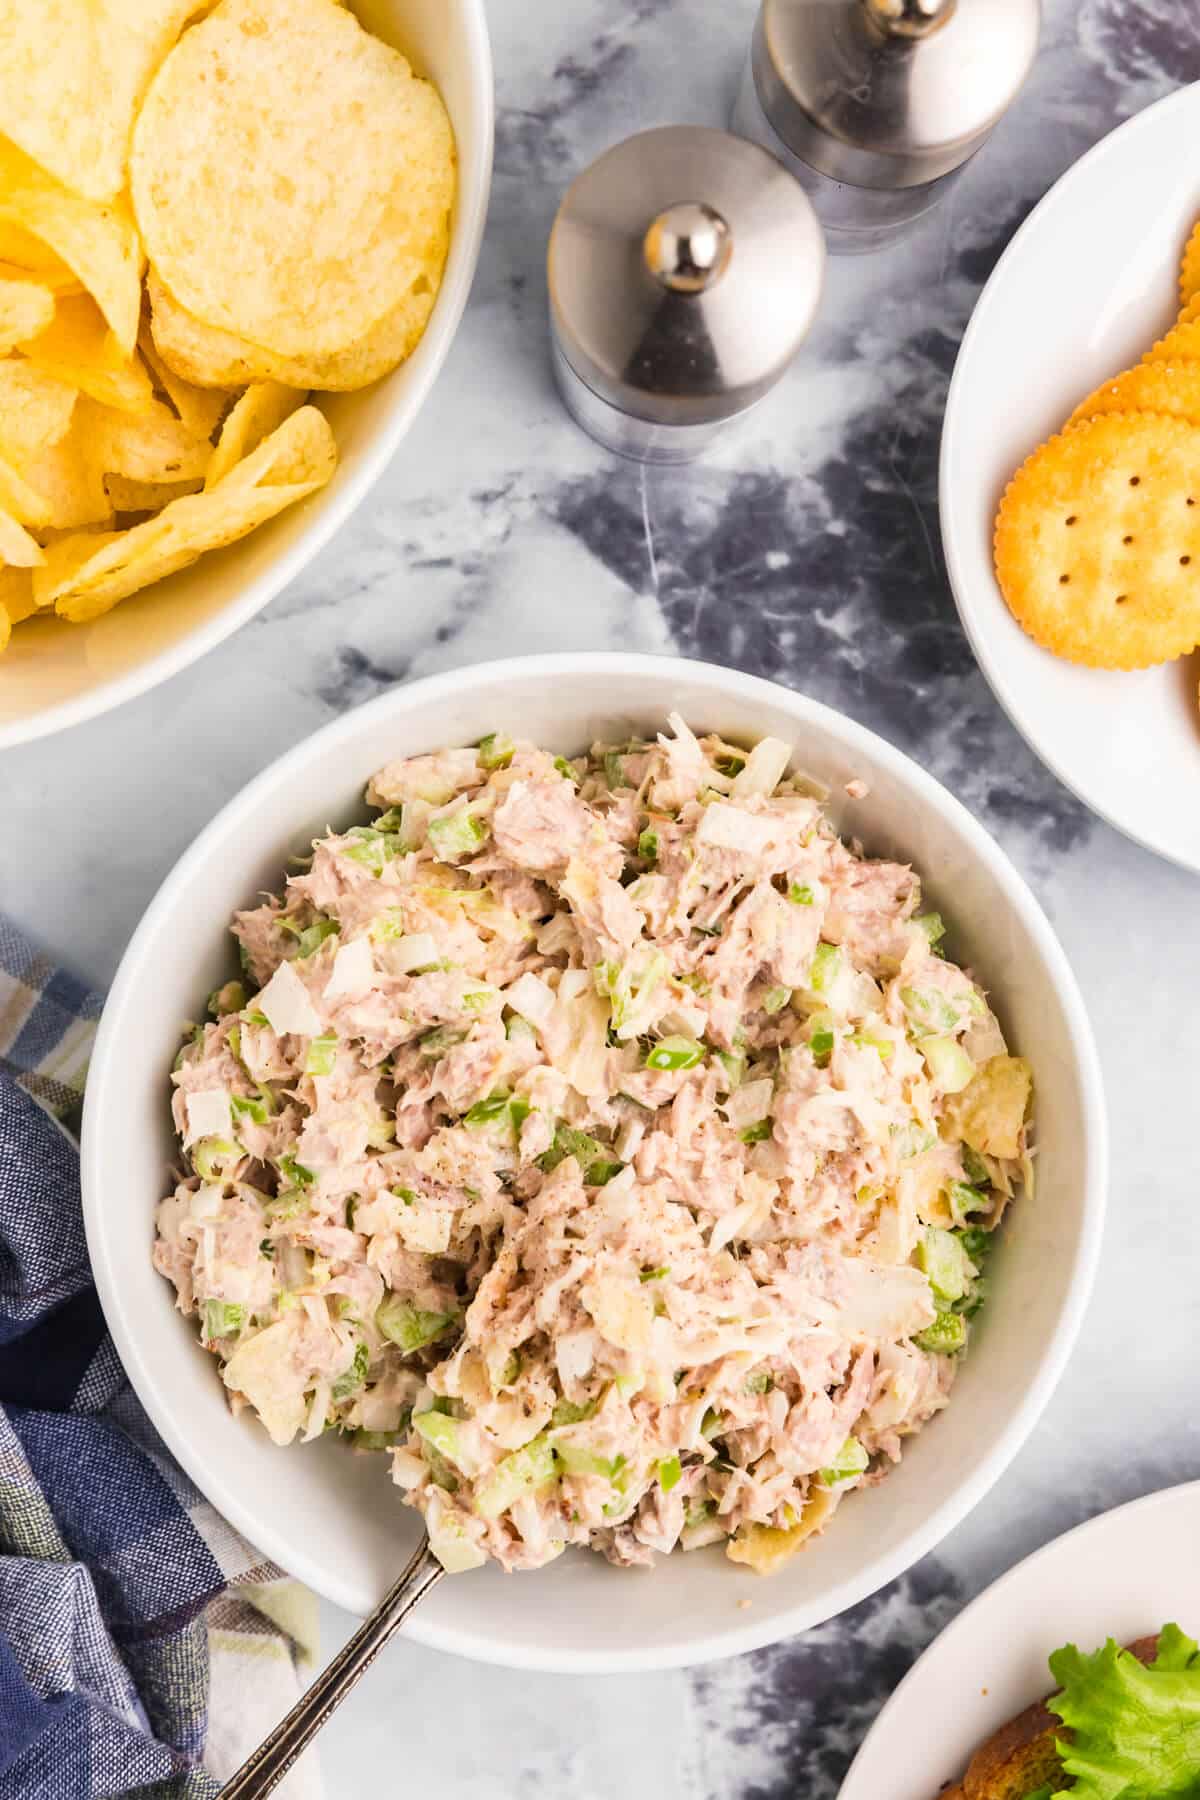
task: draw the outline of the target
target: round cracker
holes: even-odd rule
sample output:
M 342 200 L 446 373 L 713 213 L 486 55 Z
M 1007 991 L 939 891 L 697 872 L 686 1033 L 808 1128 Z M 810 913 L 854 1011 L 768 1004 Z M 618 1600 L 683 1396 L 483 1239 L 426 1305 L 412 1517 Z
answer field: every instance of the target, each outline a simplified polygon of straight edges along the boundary
M 1186 319 L 1180 322 L 1146 352 L 1142 359 L 1143 363 L 1172 362 L 1187 359 L 1200 359 L 1200 319 Z
M 1121 373 L 1092 392 L 1078 405 L 1067 420 L 1067 426 L 1107 413 L 1150 412 L 1177 416 L 1200 426 L 1200 360 L 1181 359 L 1171 362 L 1143 363 Z
M 1186 306 L 1191 299 L 1200 293 L 1200 220 L 1193 227 L 1182 254 L 1179 278 L 1179 288 L 1181 304 Z
M 994 544 L 997 579 L 1013 616 L 1040 645 L 1072 661 L 1100 668 L 1139 669 L 1170 660 L 1200 643 L 1200 428 L 1178 418 L 1123 412 L 1088 419 L 1040 446 L 1017 472 L 1005 492 L 997 515 Z
M 454 141 L 445 108 L 431 84 L 414 76 L 404 57 L 363 30 L 350 13 L 329 0 L 223 0 L 207 18 L 184 35 L 156 74 L 135 129 L 130 173 L 135 211 L 149 259 L 179 303 L 195 318 L 287 358 L 327 356 L 357 342 L 424 282 L 443 240 L 454 193 Z

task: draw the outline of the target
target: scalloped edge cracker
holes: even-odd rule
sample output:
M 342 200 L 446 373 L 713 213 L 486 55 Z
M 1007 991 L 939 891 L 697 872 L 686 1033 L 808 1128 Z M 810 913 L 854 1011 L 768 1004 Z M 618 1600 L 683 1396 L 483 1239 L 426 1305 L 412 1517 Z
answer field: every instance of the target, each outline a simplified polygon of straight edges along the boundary
M 1179 274 L 1179 290 L 1181 305 L 1186 306 L 1191 299 L 1200 293 L 1200 221 L 1197 222 L 1190 233 L 1182 253 Z
M 1139 363 L 1098 387 L 1077 406 L 1067 420 L 1067 427 L 1102 414 L 1147 412 L 1169 414 L 1200 425 L 1200 360 L 1181 359 L 1177 361 Z

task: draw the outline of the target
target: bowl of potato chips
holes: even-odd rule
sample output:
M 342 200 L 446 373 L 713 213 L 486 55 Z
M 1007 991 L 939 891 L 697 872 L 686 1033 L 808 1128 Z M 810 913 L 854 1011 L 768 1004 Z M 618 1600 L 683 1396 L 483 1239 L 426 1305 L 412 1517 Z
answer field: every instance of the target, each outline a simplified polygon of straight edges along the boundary
M 0 71 L 0 747 L 93 717 L 174 673 L 235 630 L 295 576 L 345 520 L 396 450 L 436 377 L 459 323 L 479 253 L 490 181 L 493 120 L 491 60 L 481 0 L 48 0 L 16 0 Z

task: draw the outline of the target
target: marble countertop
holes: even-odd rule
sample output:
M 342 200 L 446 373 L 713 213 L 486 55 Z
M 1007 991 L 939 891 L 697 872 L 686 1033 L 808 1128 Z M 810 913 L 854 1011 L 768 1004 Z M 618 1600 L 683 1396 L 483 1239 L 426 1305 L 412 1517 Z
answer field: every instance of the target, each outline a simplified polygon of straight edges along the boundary
M 994 704 L 957 623 L 938 548 L 935 474 L 942 405 L 961 331 L 995 258 L 1033 202 L 1093 140 L 1177 84 L 1200 77 L 1200 17 L 1174 0 L 1047 0 L 1043 50 L 1024 95 L 938 211 L 899 247 L 833 265 L 820 321 L 794 370 L 737 437 L 690 471 L 642 471 L 604 456 L 566 420 L 551 385 L 545 336 L 544 245 L 561 189 L 576 170 L 629 130 L 667 121 L 724 122 L 753 16 L 753 0 L 584 0 L 560 7 L 492 2 L 500 113 L 490 227 L 469 312 L 440 384 L 390 470 L 332 547 L 262 615 L 192 669 L 113 715 L 0 758 L 0 905 L 53 953 L 102 984 L 158 882 L 201 825 L 267 761 L 337 713 L 397 680 L 502 654 L 562 647 L 620 647 L 696 655 L 776 678 L 841 708 L 915 755 L 983 820 L 1031 882 L 1065 943 L 1097 1027 L 1113 1119 L 1111 1218 L 1100 1277 L 1075 1358 L 1040 1427 L 989 1501 L 907 1577 L 841 1619 L 788 1644 L 695 1671 L 602 1680 L 536 1677 L 472 1665 L 399 1644 L 329 1727 L 322 1759 L 332 1800 L 368 1792 L 403 1741 L 405 1787 L 482 1800 L 553 1789 L 558 1800 L 831 1799 L 863 1731 L 910 1661 L 971 1594 L 1032 1548 L 1088 1515 L 1200 1472 L 1200 1427 L 1190 1389 L 1200 1235 L 1192 1135 L 1197 1093 L 1189 1004 L 1200 970 L 1196 880 L 1135 847 L 1087 813 L 1037 761 Z M 352 1623 L 329 1608 L 325 1644 L 333 1649 Z

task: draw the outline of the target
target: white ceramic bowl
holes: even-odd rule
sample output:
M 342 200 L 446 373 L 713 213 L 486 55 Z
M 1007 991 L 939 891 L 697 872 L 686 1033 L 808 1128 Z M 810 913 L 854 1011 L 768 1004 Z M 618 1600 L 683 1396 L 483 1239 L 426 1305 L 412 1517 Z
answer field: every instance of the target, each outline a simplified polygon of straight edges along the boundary
M 1195 656 L 1139 672 L 1111 672 L 1077 666 L 1039 647 L 1010 615 L 993 572 L 992 525 L 1005 484 L 1036 445 L 1059 430 L 1072 409 L 1101 383 L 1135 363 L 1175 321 L 1179 256 L 1200 208 L 1200 174 L 1192 151 L 1200 131 L 1200 84 L 1195 82 L 1125 122 L 1070 167 L 1025 221 L 996 265 L 964 335 L 948 396 L 941 449 L 939 511 L 948 570 L 964 629 L 998 700 L 1041 758 L 1088 806 L 1139 843 L 1200 872 L 1200 811 L 1194 803 L 1200 772 L 1200 723 Z
M 417 69 L 437 83 L 455 130 L 459 167 L 458 190 L 448 263 L 431 319 L 417 350 L 404 365 L 368 389 L 320 399 L 339 443 L 340 465 L 329 486 L 228 549 L 205 556 L 191 569 L 155 585 L 88 625 L 69 625 L 51 616 L 22 625 L 0 662 L 0 747 L 29 740 L 104 712 L 181 670 L 245 623 L 299 573 L 354 511 L 408 432 L 448 353 L 474 276 L 486 215 L 492 164 L 494 101 L 491 60 L 483 0 L 353 0 L 354 10 L 366 27 L 404 51 Z
M 956 801 L 896 749 L 834 712 L 776 685 L 702 664 L 657 657 L 572 654 L 488 664 L 398 688 L 325 728 L 258 777 L 201 835 L 161 888 L 127 950 L 104 1013 L 89 1078 L 82 1155 L 84 1210 L 97 1284 L 118 1351 L 153 1421 L 200 1488 L 258 1546 L 331 1600 L 360 1613 L 378 1601 L 415 1541 L 417 1525 L 374 1458 L 356 1458 L 331 1441 L 277 1450 L 249 1417 L 231 1417 L 213 1366 L 151 1265 L 152 1216 L 173 1157 L 167 1078 L 184 1022 L 231 967 L 227 920 L 260 890 L 279 885 L 286 859 L 327 826 L 360 818 L 362 786 L 377 766 L 396 756 L 472 742 L 497 727 L 572 754 L 596 737 L 655 731 L 674 708 L 695 726 L 749 742 L 768 732 L 795 743 L 797 764 L 830 786 L 833 818 L 874 852 L 911 859 L 951 923 L 950 950 L 980 971 L 1013 1042 L 1033 1057 L 1037 1086 L 1039 1192 L 1035 1203 L 1017 1206 L 995 1259 L 994 1293 L 952 1402 L 883 1484 L 851 1499 L 827 1535 L 770 1581 L 736 1569 L 717 1551 L 672 1556 L 651 1575 L 618 1571 L 586 1552 L 565 1557 L 537 1575 L 505 1576 L 493 1567 L 442 1583 L 413 1619 L 414 1638 L 484 1660 L 546 1670 L 607 1671 L 680 1665 L 750 1649 L 822 1621 L 878 1588 L 927 1551 L 987 1492 L 1028 1434 L 1062 1370 L 1088 1294 L 1100 1238 L 1106 1171 L 1106 1121 L 1094 1045 L 1074 979 L 1042 912 L 1003 854 Z M 852 776 L 867 780 L 869 796 L 852 802 L 843 791 Z

